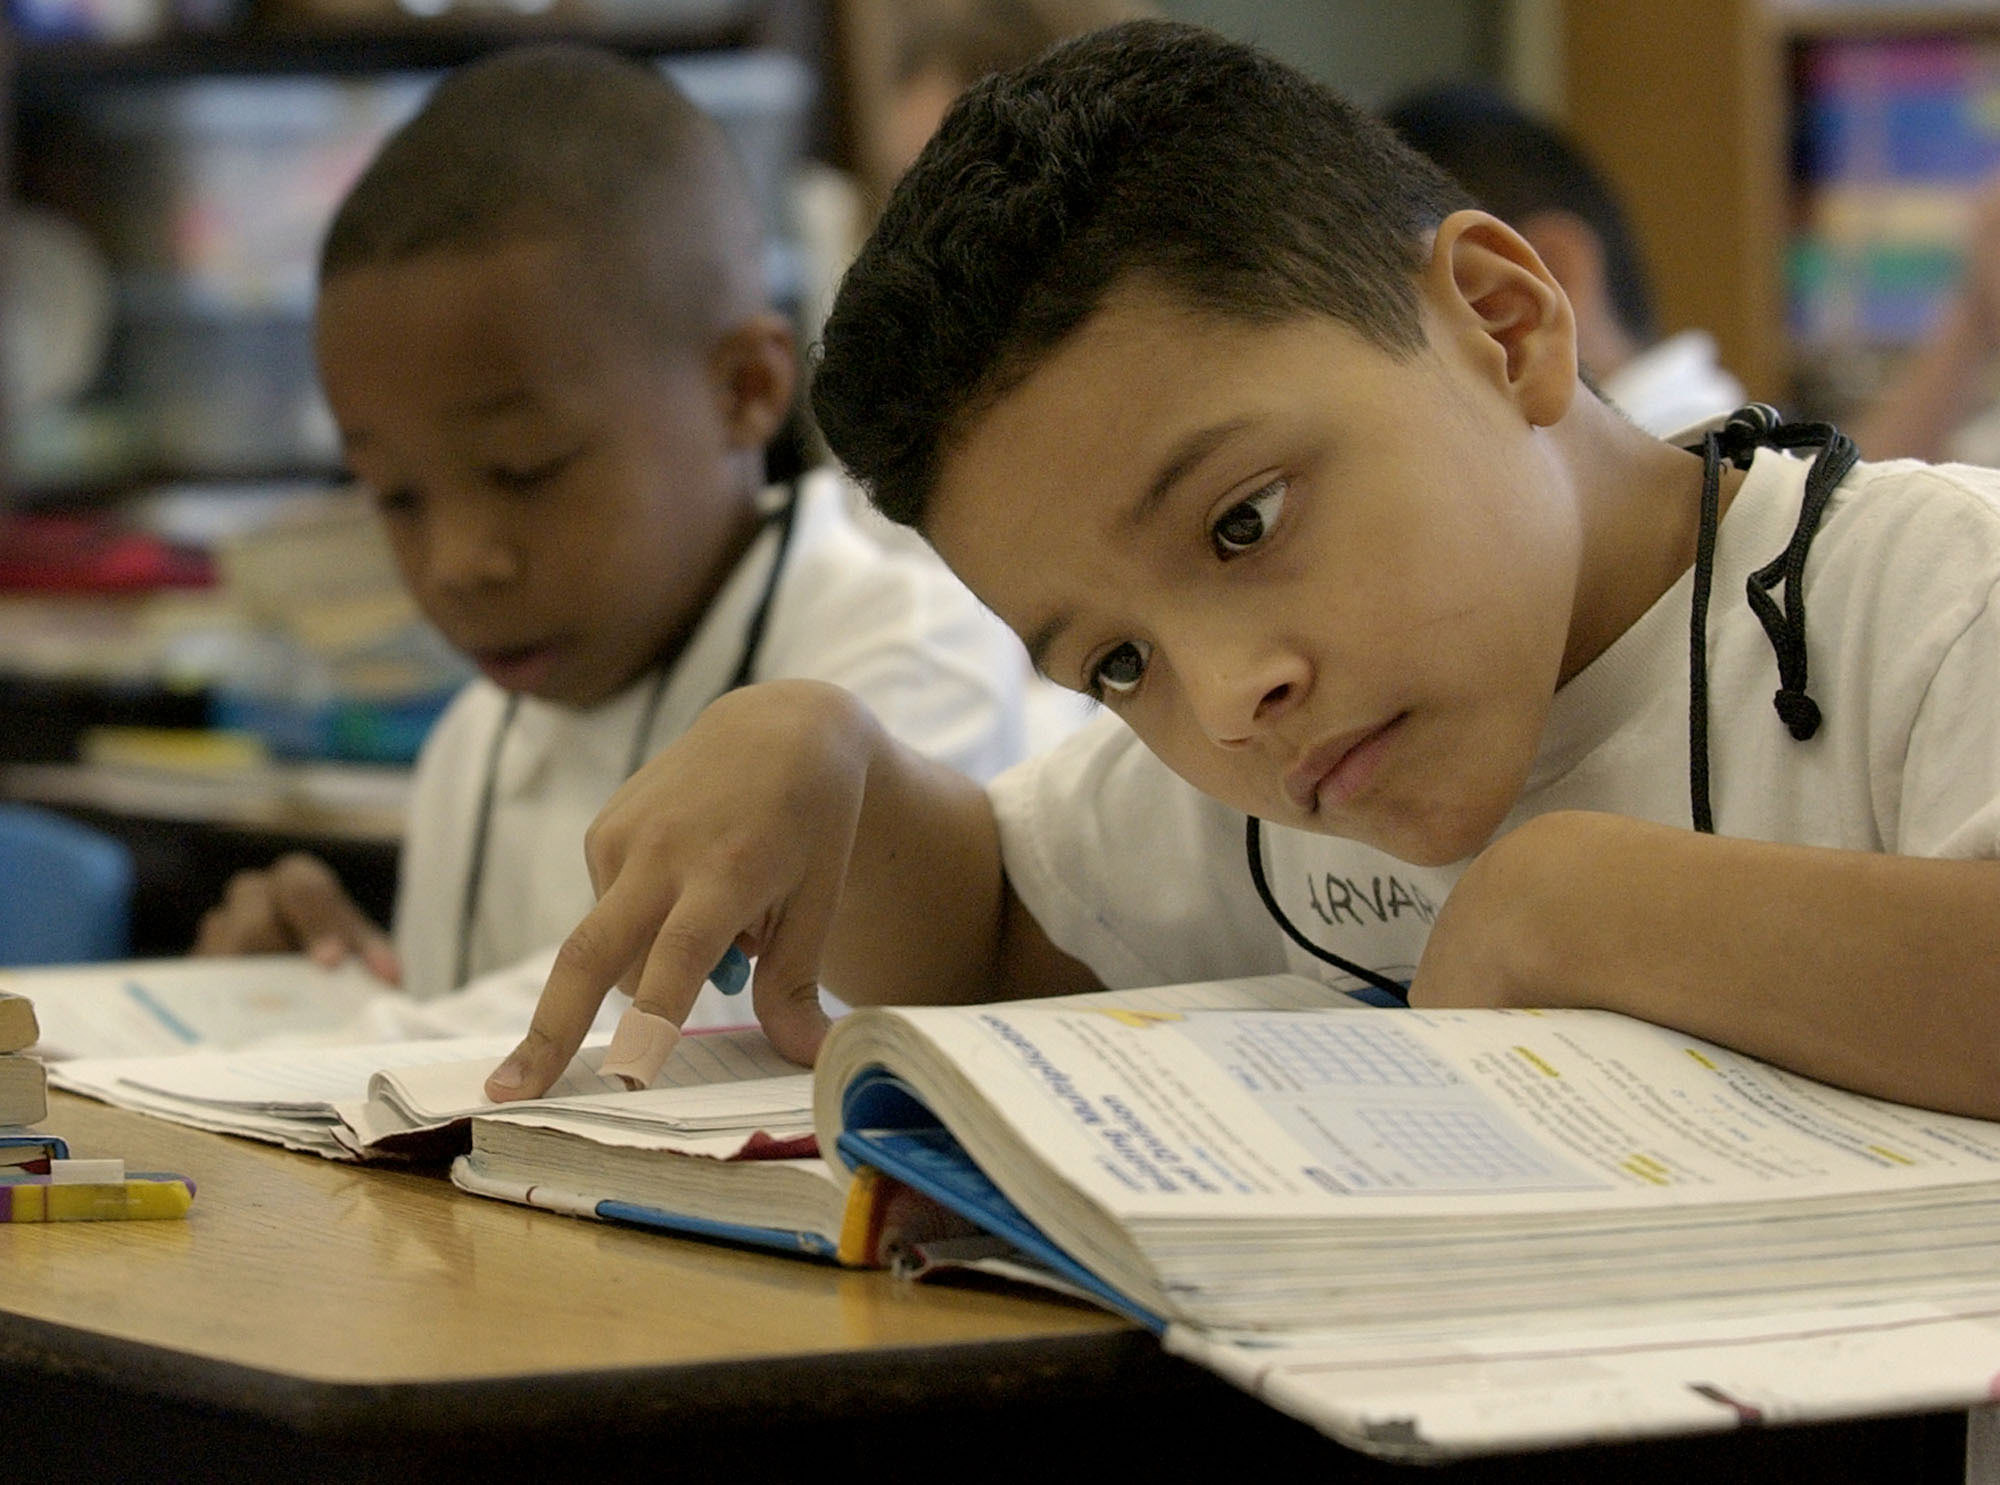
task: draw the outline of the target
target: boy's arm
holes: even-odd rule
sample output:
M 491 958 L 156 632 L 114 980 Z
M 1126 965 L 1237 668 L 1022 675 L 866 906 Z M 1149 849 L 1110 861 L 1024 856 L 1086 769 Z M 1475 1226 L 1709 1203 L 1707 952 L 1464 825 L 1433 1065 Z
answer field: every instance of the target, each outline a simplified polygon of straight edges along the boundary
M 822 682 L 781 680 L 725 695 L 615 794 L 592 828 L 585 848 L 599 902 L 560 949 L 527 1036 L 487 1085 L 494 1098 L 535 1097 L 560 1075 L 613 984 L 633 990 L 635 1009 L 679 1025 L 709 972 L 732 942 L 759 959 L 752 991 L 759 1020 L 781 1053 L 809 1064 L 827 1027 L 817 999 L 821 983 L 851 1003 L 969 1001 L 1020 993 L 1052 994 L 1096 986 L 1088 971 L 1053 948 L 1005 884 L 993 811 L 981 786 L 895 742 L 853 696 Z
M 1614 815 L 1573 812 L 1538 817 L 1498 840 L 1470 866 L 1439 916 L 1413 988 L 1412 1003 L 1427 1005 L 1578 1005 L 1612 1009 L 1689 1032 L 1816 1078 L 1893 1100 L 1990 1118 L 2000 1117 L 2000 861 L 1932 859 L 1717 837 Z

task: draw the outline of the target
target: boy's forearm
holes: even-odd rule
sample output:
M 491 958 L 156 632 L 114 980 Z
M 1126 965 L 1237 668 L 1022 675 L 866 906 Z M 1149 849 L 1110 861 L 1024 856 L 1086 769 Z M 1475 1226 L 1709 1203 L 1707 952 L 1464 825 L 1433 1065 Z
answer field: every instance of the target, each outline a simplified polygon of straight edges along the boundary
M 1594 1005 L 1666 1024 L 1816 1077 L 1886 1098 L 1986 1117 L 2000 1117 L 2000 862 L 1938 860 L 1720 838 L 1608 815 L 1564 814 L 1531 821 L 1475 862 L 1448 905 L 1418 980 L 1418 1003 Z
M 1087 970 L 1054 949 L 1006 884 L 993 808 L 982 785 L 883 736 L 872 761 L 855 844 L 824 964 L 824 983 L 849 1004 L 966 1002 L 1100 988 Z
M 994 972 L 999 937 L 1001 876 L 997 827 L 982 787 L 882 734 L 871 764 L 856 837 L 823 966 L 824 983 L 850 1004 L 978 1000 Z

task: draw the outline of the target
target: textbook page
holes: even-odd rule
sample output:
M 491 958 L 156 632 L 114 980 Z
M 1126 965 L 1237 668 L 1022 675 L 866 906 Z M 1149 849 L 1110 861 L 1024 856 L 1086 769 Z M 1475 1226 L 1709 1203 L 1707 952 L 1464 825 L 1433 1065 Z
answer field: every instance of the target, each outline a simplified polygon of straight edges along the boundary
M 480 977 L 457 991 L 421 1002 L 375 979 L 353 959 L 327 970 L 301 954 L 152 960 L 30 970 L 0 970 L 0 988 L 13 988 L 35 1000 L 42 1033 L 35 1051 L 46 1060 L 86 1057 L 159 1057 L 188 1052 L 307 1046 L 335 1046 L 480 1035 L 520 1035 L 525 1031 L 553 960 L 552 948 Z M 606 1032 L 625 1002 L 613 993 L 592 1030 Z
M 412 1062 L 428 1058 L 455 1061 L 482 1056 L 494 1063 L 516 1044 L 513 1036 L 384 1043 L 342 1047 L 304 1047 L 258 1052 L 189 1052 L 169 1057 L 75 1059 L 49 1064 L 50 1085 L 199 1129 L 242 1135 L 333 1158 L 351 1158 L 335 1137 L 336 1107 L 344 1100 L 364 1100 L 370 1077 L 389 1059 Z
M 363 1039 L 349 1033 L 382 1001 L 409 1002 L 352 962 L 330 971 L 299 954 L 246 957 L 134 961 L 116 964 L 0 971 L 0 984 L 34 1000 L 42 1033 L 35 1050 L 42 1058 L 165 1056 L 197 1049 L 229 1050 L 281 1038 L 307 1041 L 324 1038 Z
M 251 1112 L 330 1118 L 338 1101 L 366 1096 L 371 1079 L 387 1064 L 463 1063 L 490 1058 L 489 1068 L 517 1044 L 514 1037 L 489 1036 L 260 1051 L 196 1053 L 169 1058 L 81 1059 L 51 1066 L 51 1080 L 59 1086 L 116 1103 L 135 1095 L 189 1104 Z
M 1527 1214 L 1874 1192 L 2000 1180 L 2000 1125 L 1894 1105 L 1817 1084 L 1680 1033 L 1601 1011 L 1138 1012 L 1034 1002 L 973 1008 L 910 1007 L 859 1012 L 836 1026 L 828 1045 L 870 1061 L 873 1041 L 860 1017 L 899 1019 L 935 1050 L 918 1065 L 940 1069 L 950 1089 L 938 1110 L 984 1167 L 976 1142 L 987 1127 L 1005 1127 L 1046 1166 L 1122 1221 L 1321 1217 Z M 915 1073 L 907 1050 L 887 1059 L 897 1073 Z

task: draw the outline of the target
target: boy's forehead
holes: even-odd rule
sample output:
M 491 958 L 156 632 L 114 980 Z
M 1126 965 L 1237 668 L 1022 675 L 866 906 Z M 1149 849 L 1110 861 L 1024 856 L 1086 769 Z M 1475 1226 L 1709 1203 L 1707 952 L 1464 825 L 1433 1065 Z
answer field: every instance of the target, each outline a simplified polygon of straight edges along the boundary
M 1052 476 L 1068 466 L 1060 455 L 1094 458 L 1114 449 L 1135 459 L 1167 451 L 1195 425 L 1263 404 L 1271 387 L 1258 376 L 1267 349 L 1304 334 L 1327 334 L 1359 348 L 1361 337 L 1326 315 L 1280 314 L 1256 318 L 1223 312 L 1149 279 L 1133 279 L 1116 286 L 1082 322 L 1060 340 L 1022 359 L 970 405 L 940 448 L 940 469 L 930 504 L 953 504 L 957 494 L 982 488 L 990 464 L 1028 461 Z
M 940 451 L 939 467 L 925 508 L 924 530 L 945 557 L 978 591 L 990 559 L 1046 523 L 1111 531 L 1142 515 L 1148 491 L 1173 472 L 1178 445 L 1228 416 L 1217 400 L 1217 370 L 1239 363 L 1242 345 L 1261 336 L 1264 328 L 1196 308 L 1180 297 L 1135 285 L 1110 294 L 1084 322 L 968 411 Z M 1233 395 L 1255 401 L 1255 388 L 1238 386 Z

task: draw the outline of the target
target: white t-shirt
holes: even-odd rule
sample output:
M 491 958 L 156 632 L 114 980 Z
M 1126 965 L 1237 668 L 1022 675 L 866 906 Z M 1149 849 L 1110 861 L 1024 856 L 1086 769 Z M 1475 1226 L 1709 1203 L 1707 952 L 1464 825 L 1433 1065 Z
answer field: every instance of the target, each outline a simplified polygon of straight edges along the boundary
M 808 676 L 842 685 L 866 702 L 892 734 L 921 751 L 984 780 L 1024 756 L 1020 643 L 933 556 L 883 551 L 854 527 L 845 512 L 844 482 L 827 470 L 801 480 L 794 530 L 755 662 L 753 680 Z M 469 944 L 472 976 L 507 966 L 563 940 L 595 903 L 583 855 L 583 833 L 627 774 L 635 749 L 647 757 L 681 733 L 726 688 L 742 657 L 748 624 L 767 583 L 779 536 L 774 525 L 757 538 L 719 594 L 668 675 L 645 740 L 636 739 L 655 685 L 650 675 L 597 708 L 583 711 L 523 697 L 492 769 L 494 796 Z M 454 988 L 475 828 L 508 693 L 477 679 L 456 697 L 428 737 L 416 765 L 395 917 L 395 935 L 408 990 L 425 997 Z M 691 1025 L 750 1020 L 747 1006 L 706 992 Z
M 1797 520 L 1808 461 L 1762 450 L 1720 525 L 1707 630 L 1712 805 L 1717 832 L 1740 837 L 1944 858 L 2000 856 L 2000 473 L 1906 462 L 1859 466 L 1834 493 L 1806 566 L 1809 691 L 1824 715 L 1816 737 L 1795 742 L 1771 707 L 1779 679 L 1770 642 L 1743 595 L 1747 577 L 1787 547 Z M 1177 779 L 1114 718 L 1106 717 L 1056 751 L 1013 769 L 991 784 L 1009 881 L 1052 940 L 1114 988 L 1291 969 L 1340 983 L 1343 977 L 1290 943 L 1257 899 L 1246 868 L 1244 818 Z M 1689 826 L 1689 573 L 1650 610 L 1557 694 L 1526 790 L 1502 830 L 1547 811 L 1582 808 Z M 1464 866 L 1419 868 L 1343 839 L 1266 826 L 1268 882 L 1289 918 L 1324 948 L 1401 980 L 1412 976 L 1436 914 Z
M 1643 430 L 1666 438 L 1713 418 L 1733 412 L 1749 400 L 1743 386 L 1718 363 L 1716 342 L 1705 332 L 1692 330 L 1678 333 L 1645 349 L 1599 381 L 1604 396 Z

